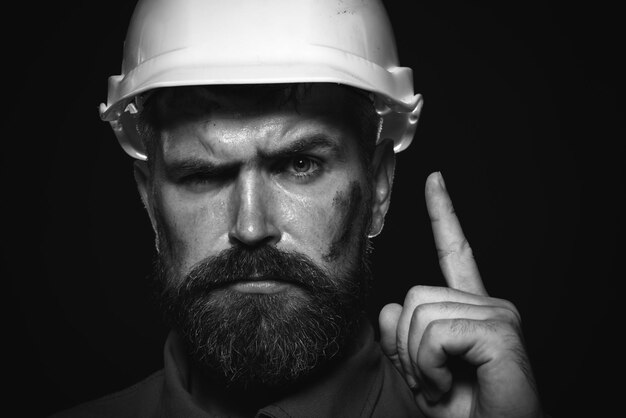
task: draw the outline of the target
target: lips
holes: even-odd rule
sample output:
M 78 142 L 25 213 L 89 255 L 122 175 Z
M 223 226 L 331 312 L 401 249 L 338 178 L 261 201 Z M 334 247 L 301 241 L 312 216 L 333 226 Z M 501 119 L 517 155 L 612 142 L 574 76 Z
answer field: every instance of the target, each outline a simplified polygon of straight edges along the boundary
M 292 280 L 286 280 L 283 278 L 277 278 L 276 276 L 258 275 L 252 275 L 244 277 L 232 279 L 227 281 L 209 284 L 209 285 L 205 287 L 205 291 L 211 291 L 223 289 L 230 289 L 240 291 L 247 293 L 270 293 L 284 289 L 290 286 L 299 286 L 299 284 Z
M 284 281 L 274 280 L 269 280 L 266 278 L 256 278 L 252 280 L 238 281 L 229 286 L 230 289 L 244 293 L 252 293 L 269 294 L 283 291 L 291 285 Z

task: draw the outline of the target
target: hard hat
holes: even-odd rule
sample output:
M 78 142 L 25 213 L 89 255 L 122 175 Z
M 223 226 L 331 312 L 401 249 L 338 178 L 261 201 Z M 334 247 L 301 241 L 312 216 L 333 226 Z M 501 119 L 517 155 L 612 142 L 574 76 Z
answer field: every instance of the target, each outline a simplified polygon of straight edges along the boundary
M 175 86 L 233 84 L 264 84 L 314 82 L 339 83 L 359 88 L 373 93 L 376 109 L 383 119 L 382 131 L 379 139 L 392 138 L 396 153 L 404 149 L 412 142 L 422 102 L 421 96 L 413 92 L 412 69 L 399 66 L 395 40 L 386 10 L 380 0 L 138 0 L 126 36 L 121 74 L 109 77 L 107 103 L 99 105 L 101 118 L 110 123 L 123 149 L 134 158 L 147 159 L 132 113 L 138 112 L 137 97 L 151 89 Z

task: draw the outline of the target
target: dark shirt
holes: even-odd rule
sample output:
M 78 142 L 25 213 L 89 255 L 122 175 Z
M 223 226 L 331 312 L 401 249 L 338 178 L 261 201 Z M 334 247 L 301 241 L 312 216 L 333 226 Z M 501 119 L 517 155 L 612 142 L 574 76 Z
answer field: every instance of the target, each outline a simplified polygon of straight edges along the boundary
M 339 363 L 339 365 L 296 392 L 259 410 L 256 416 L 280 418 L 295 417 L 387 417 L 422 417 L 416 406 L 413 395 L 402 377 L 383 353 L 375 341 L 372 326 L 368 323 L 363 325 L 354 353 Z M 189 385 L 189 371 L 181 345 L 175 333 L 169 333 L 164 349 L 164 368 L 137 384 L 120 392 L 75 407 L 54 415 L 54 418 L 154 417 L 167 418 L 171 417 L 206 418 L 211 416 L 196 403 L 187 389 Z

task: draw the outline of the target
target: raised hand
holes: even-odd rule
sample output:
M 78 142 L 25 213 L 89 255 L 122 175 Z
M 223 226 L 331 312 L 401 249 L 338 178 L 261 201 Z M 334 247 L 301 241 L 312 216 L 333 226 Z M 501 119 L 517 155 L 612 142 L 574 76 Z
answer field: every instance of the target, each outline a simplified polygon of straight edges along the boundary
M 403 305 L 389 304 L 382 309 L 379 317 L 382 349 L 401 373 L 414 392 L 418 407 L 428 417 L 464 418 L 473 417 L 542 417 L 541 408 L 532 373 L 523 344 L 520 315 L 514 305 L 509 301 L 488 296 L 468 242 L 465 237 L 440 173 L 431 173 L 426 182 L 425 195 L 440 265 L 447 287 L 414 286 L 408 291 Z

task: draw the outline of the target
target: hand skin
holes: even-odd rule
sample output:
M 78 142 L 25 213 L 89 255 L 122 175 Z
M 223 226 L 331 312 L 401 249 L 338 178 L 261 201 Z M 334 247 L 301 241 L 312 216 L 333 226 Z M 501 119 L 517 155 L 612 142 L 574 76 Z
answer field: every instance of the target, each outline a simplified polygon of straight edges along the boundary
M 464 235 L 440 173 L 431 173 L 426 181 L 425 196 L 440 264 L 447 287 L 415 286 L 408 291 L 403 305 L 392 303 L 382 309 L 379 318 L 382 348 L 413 390 L 418 407 L 427 417 L 466 418 L 510 418 L 543 416 L 532 372 L 523 344 L 520 315 L 514 305 L 509 301 L 488 296 L 482 281 L 470 247 Z M 472 374 L 462 373 L 467 369 L 472 370 Z

